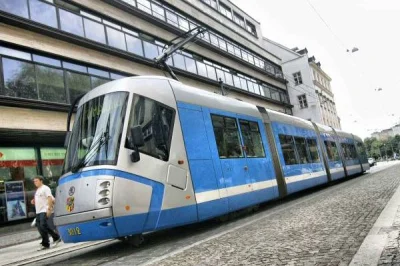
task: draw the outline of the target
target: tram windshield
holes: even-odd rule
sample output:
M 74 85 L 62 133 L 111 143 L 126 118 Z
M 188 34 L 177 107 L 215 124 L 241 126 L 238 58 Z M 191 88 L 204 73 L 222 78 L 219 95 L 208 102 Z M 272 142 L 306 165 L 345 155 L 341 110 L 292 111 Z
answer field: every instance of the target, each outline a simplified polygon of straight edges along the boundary
M 86 166 L 101 165 L 115 165 L 117 161 L 123 126 L 125 117 L 128 94 L 127 92 L 115 92 L 95 97 L 78 108 L 75 121 L 66 155 L 63 171 L 65 173 L 70 171 L 75 172 L 81 168 Z

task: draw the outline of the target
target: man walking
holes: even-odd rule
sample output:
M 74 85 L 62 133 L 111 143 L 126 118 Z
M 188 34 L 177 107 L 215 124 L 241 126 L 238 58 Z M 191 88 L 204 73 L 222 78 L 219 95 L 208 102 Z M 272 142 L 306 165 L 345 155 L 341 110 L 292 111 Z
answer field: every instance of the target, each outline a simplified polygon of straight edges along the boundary
M 44 250 L 50 248 L 49 237 L 49 233 L 52 237 L 55 245 L 57 245 L 61 240 L 60 236 L 52 229 L 50 228 L 48 223 L 48 219 L 52 213 L 54 203 L 53 198 L 51 191 L 49 187 L 43 184 L 43 176 L 36 176 L 34 179 L 34 184 L 37 188 L 35 195 L 34 201 L 36 212 L 36 223 L 40 234 L 42 238 L 41 246 L 38 250 Z

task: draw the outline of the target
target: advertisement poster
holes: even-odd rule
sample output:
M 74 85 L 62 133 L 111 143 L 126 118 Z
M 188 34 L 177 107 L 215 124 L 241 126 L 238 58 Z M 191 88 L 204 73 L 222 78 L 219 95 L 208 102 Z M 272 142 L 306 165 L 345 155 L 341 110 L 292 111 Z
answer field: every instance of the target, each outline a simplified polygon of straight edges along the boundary
M 7 207 L 7 215 L 8 221 L 16 220 L 21 219 L 27 218 L 26 209 L 25 195 L 24 190 L 24 186 L 23 181 L 14 181 L 10 182 L 5 182 L 5 192 Z

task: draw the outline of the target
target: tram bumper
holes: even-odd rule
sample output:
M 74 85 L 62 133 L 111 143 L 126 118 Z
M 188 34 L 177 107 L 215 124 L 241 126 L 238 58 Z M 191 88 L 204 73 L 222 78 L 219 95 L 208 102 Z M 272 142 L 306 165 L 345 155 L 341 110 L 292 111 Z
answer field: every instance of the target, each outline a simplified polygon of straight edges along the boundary
M 57 188 L 56 194 L 55 215 L 54 222 L 64 242 L 69 243 L 114 238 L 118 236 L 113 217 L 112 204 L 114 177 L 106 175 L 90 176 L 82 176 L 79 174 L 72 177 L 68 177 L 64 180 L 60 182 L 60 184 Z

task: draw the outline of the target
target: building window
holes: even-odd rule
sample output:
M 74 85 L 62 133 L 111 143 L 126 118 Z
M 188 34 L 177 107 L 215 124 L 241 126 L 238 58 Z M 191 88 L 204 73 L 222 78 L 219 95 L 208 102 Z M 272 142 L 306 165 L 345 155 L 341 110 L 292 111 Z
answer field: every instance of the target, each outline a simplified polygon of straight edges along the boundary
M 257 35 L 255 26 L 251 23 L 247 21 L 246 22 L 246 27 L 247 31 L 256 36 Z
M 227 17 L 231 20 L 233 19 L 232 17 L 232 13 L 231 9 L 227 6 L 220 2 L 220 11 L 223 15 Z
M 302 84 L 303 84 L 302 79 L 301 72 L 295 72 L 297 73 L 293 73 L 293 75 L 294 81 L 296 86 Z
M 245 22 L 244 18 L 235 12 L 233 12 L 233 18 L 234 22 L 235 22 L 240 25 L 240 26 L 244 28 L 245 26 Z
M 305 108 L 309 108 L 308 107 L 307 99 L 305 94 L 301 95 L 298 96 L 299 104 L 301 109 Z

